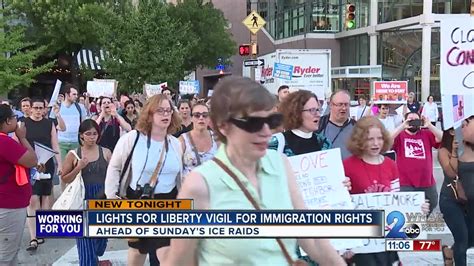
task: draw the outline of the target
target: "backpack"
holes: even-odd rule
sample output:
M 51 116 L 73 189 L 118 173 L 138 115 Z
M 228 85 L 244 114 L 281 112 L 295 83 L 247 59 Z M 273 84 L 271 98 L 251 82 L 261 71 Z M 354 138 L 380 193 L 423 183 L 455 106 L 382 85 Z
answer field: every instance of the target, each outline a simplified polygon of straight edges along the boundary
M 317 131 L 315 132 L 320 133 L 322 133 L 328 124 L 329 122 L 329 114 L 327 115 L 322 116 L 319 122 L 319 127 Z M 356 122 L 353 118 L 352 120 L 349 116 L 349 119 L 344 123 L 343 128 L 350 124 L 351 125 L 355 125 Z

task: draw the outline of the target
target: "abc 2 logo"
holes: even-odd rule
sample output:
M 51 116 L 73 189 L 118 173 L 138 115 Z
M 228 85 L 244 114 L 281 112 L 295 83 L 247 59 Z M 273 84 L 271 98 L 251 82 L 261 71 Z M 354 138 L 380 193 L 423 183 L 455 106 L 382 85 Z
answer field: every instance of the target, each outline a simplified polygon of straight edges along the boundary
M 420 235 L 421 231 L 420 227 L 416 224 L 407 224 L 405 227 L 405 221 L 406 221 L 405 217 L 402 212 L 396 211 L 392 211 L 386 218 L 386 225 L 390 225 L 396 221 L 395 225 L 390 230 L 386 236 L 386 238 L 402 238 L 404 239 L 409 238 L 413 239 L 418 237 Z

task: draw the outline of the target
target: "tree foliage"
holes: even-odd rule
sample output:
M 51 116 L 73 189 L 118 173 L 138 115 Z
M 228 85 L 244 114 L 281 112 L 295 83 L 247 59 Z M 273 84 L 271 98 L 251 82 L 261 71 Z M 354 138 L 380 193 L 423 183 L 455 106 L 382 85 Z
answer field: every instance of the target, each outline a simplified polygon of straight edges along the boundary
M 195 42 L 189 38 L 189 24 L 184 24 L 170 18 L 167 14 L 167 5 L 159 1 L 151 0 L 141 0 L 136 8 L 130 8 L 121 14 L 113 13 L 108 14 L 109 22 L 98 26 L 101 27 L 101 42 L 109 54 L 103 65 L 110 77 L 117 79 L 122 90 L 133 91 L 141 90 L 144 83 L 157 83 L 166 81 L 170 84 L 175 84 L 182 79 L 186 70 L 185 64 Z
M 3 17 L 3 11 L 0 17 L 0 93 L 6 93 L 13 89 L 22 86 L 26 87 L 33 83 L 35 77 L 39 74 L 49 71 L 54 62 L 50 62 L 46 64 L 38 66 L 34 66 L 34 61 L 45 52 L 46 46 L 34 47 L 33 43 L 25 41 L 25 28 L 20 25 L 10 25 L 6 22 L 9 18 Z
M 47 45 L 49 54 L 55 54 L 60 52 L 73 53 L 84 47 L 97 45 L 99 37 L 98 32 L 93 27 L 95 21 L 102 19 L 106 8 L 114 5 L 114 1 L 102 0 L 44 0 L 36 1 L 14 0 L 9 0 L 9 3 L 18 16 L 28 22 L 32 26 L 28 32 L 29 38 L 37 44 Z
M 191 27 L 189 38 L 193 40 L 194 44 L 192 48 L 192 53 L 189 54 L 185 67 L 189 70 L 193 70 L 197 67 L 205 67 L 214 68 L 219 57 L 227 61 L 236 51 L 236 45 L 227 29 L 228 23 L 222 12 L 214 7 L 211 1 L 204 4 L 202 0 L 183 0 L 174 5 L 170 5 L 168 11 L 169 16 L 173 19 L 181 21 L 181 23 L 190 23 Z

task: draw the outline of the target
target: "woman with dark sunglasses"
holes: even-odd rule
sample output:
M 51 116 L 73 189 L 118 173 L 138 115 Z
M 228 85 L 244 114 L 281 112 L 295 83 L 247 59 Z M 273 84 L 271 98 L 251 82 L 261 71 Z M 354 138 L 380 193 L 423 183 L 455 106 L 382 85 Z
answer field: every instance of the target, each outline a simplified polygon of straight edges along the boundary
M 296 179 L 285 155 L 267 149 L 273 129 L 282 124 L 282 114 L 274 113 L 275 97 L 259 84 L 247 78 L 228 77 L 220 80 L 213 92 L 211 118 L 217 135 L 222 142 L 213 160 L 204 163 L 195 169 L 186 177 L 178 198 L 194 198 L 194 208 L 199 209 L 219 209 L 232 210 L 255 209 L 231 175 L 235 175 L 244 188 L 262 204 L 262 209 L 305 209 L 304 201 L 296 184 Z M 285 265 L 289 265 L 275 239 L 172 239 L 170 250 L 164 258 L 159 258 L 163 265 Z M 298 239 L 299 243 L 310 256 L 323 265 L 346 265 L 327 240 L 317 239 Z M 288 252 L 292 259 L 296 259 L 295 247 L 297 239 L 284 239 L 282 245 Z M 230 171 L 223 170 L 220 165 L 225 165 Z
M 210 120 L 209 115 L 209 108 L 203 103 L 197 103 L 192 108 L 192 114 L 191 114 L 193 126 L 192 130 L 181 135 L 179 139 L 183 148 L 183 163 L 184 167 L 183 171 L 183 175 L 185 175 L 192 171 L 194 168 L 207 161 L 213 158 L 217 150 L 218 146 L 217 142 L 215 141 L 214 134 L 209 128 L 209 124 Z

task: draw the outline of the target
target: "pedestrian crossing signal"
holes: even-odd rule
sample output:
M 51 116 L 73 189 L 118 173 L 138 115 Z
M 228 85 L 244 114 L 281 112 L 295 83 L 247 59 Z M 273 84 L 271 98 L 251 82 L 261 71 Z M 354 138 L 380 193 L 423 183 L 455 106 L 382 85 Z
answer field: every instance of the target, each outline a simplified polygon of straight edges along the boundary
M 249 44 L 244 44 L 239 46 L 239 55 L 242 56 L 249 56 L 251 52 L 251 45 Z
M 355 12 L 356 8 L 354 4 L 347 4 L 346 6 L 346 10 L 345 25 L 346 29 L 351 29 L 355 28 L 356 25 L 355 20 Z

